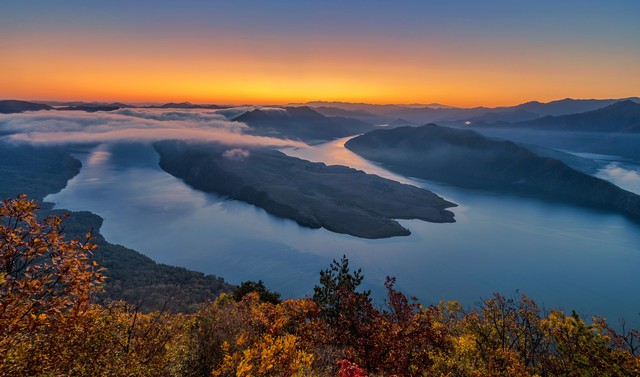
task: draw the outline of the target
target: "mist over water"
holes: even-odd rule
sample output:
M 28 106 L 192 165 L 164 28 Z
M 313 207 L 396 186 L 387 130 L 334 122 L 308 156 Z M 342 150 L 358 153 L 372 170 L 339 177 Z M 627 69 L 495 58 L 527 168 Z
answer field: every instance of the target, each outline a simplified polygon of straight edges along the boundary
M 291 220 L 279 219 L 254 206 L 194 190 L 160 169 L 155 151 L 147 144 L 102 145 L 77 155 L 84 167 L 63 191 L 45 198 L 60 208 L 92 211 L 105 219 L 101 233 L 111 242 L 134 248 L 157 261 L 218 275 L 233 283 L 260 279 L 286 297 L 297 297 L 312 293 L 321 269 L 327 268 L 331 260 L 346 254 L 354 267 L 361 267 L 365 276 L 365 288 L 371 288 L 378 303 L 383 304 L 383 284 L 386 276 L 397 276 L 397 287 L 428 305 L 442 300 L 459 300 L 467 307 L 497 291 L 511 296 L 517 289 L 549 307 L 573 309 L 586 316 L 605 315 L 614 325 L 621 316 L 637 328 L 640 324 L 640 283 L 636 277 L 640 261 L 640 227 L 619 215 L 521 197 L 503 196 L 485 192 L 468 190 L 397 176 L 343 148 L 343 139 L 311 147 L 282 149 L 289 155 L 330 164 L 347 164 L 355 168 L 426 188 L 460 205 L 453 209 L 457 223 L 436 224 L 415 220 L 399 221 L 413 232 L 411 236 L 377 240 L 366 240 L 321 229 L 314 230 L 301 227 Z

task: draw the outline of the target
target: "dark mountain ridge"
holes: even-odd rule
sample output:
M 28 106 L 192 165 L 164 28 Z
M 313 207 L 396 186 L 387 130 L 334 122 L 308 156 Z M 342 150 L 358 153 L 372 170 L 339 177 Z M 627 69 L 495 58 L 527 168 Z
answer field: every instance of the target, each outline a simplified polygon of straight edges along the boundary
M 373 125 L 356 119 L 341 117 L 327 117 L 306 106 L 300 107 L 285 107 L 280 110 L 268 110 L 254 109 L 234 118 L 233 121 L 244 122 L 252 128 L 251 133 L 263 135 L 282 137 L 301 140 L 307 142 L 324 141 L 362 133 L 374 129 Z
M 19 113 L 27 111 L 52 110 L 54 108 L 49 105 L 31 102 L 18 100 L 0 100 L 0 113 L 7 114 L 15 113 Z
M 512 142 L 491 140 L 474 131 L 448 128 L 430 124 L 416 128 L 404 127 L 388 130 L 376 130 L 349 140 L 344 146 L 363 157 L 381 163 L 387 168 L 405 175 L 448 183 L 457 186 L 536 196 L 553 200 L 566 201 L 597 208 L 617 211 L 640 219 L 640 196 L 622 189 L 607 181 L 576 171 L 557 159 L 541 157 Z

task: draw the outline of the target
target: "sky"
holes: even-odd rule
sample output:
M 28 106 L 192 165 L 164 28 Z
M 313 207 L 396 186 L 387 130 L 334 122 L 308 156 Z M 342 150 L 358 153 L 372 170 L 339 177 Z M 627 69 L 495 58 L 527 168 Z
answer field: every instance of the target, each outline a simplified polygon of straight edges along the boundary
M 640 0 L 600 0 L 530 1 L 518 0 L 360 1 L 263 0 L 249 1 L 160 0 L 148 1 L 60 1 L 40 0 L 26 1 L 0 0 L 0 99 L 150 102 L 189 101 L 195 103 L 240 104 L 279 104 L 319 100 L 378 103 L 440 103 L 458 106 L 508 106 L 531 100 L 547 101 L 564 98 L 620 98 L 640 95 Z

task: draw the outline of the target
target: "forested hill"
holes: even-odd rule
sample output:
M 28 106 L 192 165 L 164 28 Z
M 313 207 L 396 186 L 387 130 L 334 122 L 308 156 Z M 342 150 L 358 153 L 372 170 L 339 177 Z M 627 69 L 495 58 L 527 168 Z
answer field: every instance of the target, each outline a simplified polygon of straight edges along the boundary
M 431 124 L 419 127 L 404 127 L 388 130 L 376 130 L 349 140 L 344 146 L 363 157 L 383 164 L 386 168 L 404 175 L 442 182 L 459 186 L 518 194 L 532 195 L 550 200 L 576 203 L 591 207 L 619 212 L 640 219 L 640 196 L 622 189 L 607 181 L 576 171 L 557 159 L 541 157 L 510 141 L 500 141 L 489 139 L 474 131 L 455 129 Z

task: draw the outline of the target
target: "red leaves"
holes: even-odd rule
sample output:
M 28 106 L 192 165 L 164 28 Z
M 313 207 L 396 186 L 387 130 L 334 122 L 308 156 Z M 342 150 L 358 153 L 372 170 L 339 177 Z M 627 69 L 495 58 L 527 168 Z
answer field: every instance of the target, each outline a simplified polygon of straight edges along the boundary
M 339 377 L 368 377 L 363 370 L 359 368 L 357 364 L 351 362 L 345 359 L 344 359 L 336 363 L 341 367 L 338 373 Z

